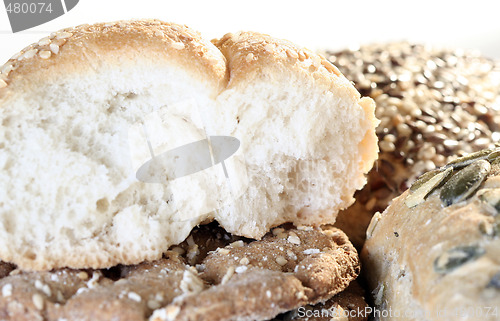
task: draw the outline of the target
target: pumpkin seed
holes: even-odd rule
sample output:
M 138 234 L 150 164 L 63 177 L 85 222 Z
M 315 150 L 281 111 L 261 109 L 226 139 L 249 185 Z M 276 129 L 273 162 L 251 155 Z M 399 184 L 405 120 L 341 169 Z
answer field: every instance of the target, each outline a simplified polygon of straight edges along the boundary
M 469 154 L 462 157 L 460 157 L 455 160 L 448 163 L 445 167 L 450 167 L 450 166 L 456 169 L 464 168 L 465 167 L 469 165 L 478 160 L 480 160 L 487 159 L 490 154 L 496 150 L 497 149 L 485 149 L 480 151 Z
M 440 194 L 440 199 L 446 207 L 466 199 L 474 193 L 479 187 L 488 174 L 491 168 L 490 163 L 485 160 L 476 160 L 471 164 L 459 171 L 446 182 L 442 188 Z
M 428 181 L 437 174 L 443 170 L 441 169 L 436 169 L 425 173 L 419 176 L 415 182 L 411 185 L 410 190 L 412 192 L 416 191 L 418 188 Z
M 488 189 L 482 190 L 482 193 L 479 198 L 484 202 L 490 205 L 496 210 L 497 214 L 500 214 L 500 188 L 495 188 L 497 189 Z
M 405 204 L 410 208 L 422 203 L 425 199 L 432 191 L 438 187 L 450 177 L 453 171 L 453 167 L 449 167 L 436 173 L 428 172 L 433 173 L 426 177 L 422 177 L 413 185 L 417 184 L 417 187 L 412 192 L 411 188 L 409 194 L 406 199 Z
M 475 260 L 484 254 L 485 254 L 485 250 L 475 245 L 469 245 L 467 246 L 459 246 L 449 250 L 441 255 L 435 259 L 434 264 L 434 269 L 437 273 L 441 274 L 445 274 L 451 272 L 467 263 Z

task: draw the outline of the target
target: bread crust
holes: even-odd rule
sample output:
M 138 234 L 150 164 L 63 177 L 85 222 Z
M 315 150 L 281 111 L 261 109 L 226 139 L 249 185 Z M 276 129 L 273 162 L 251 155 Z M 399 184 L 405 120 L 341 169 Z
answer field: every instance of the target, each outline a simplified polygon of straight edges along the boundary
M 15 55 L 1 68 L 2 72 L 0 79 L 4 82 L 4 86 L 0 90 L 0 98 L 5 99 L 9 94 L 13 94 L 18 91 L 30 91 L 40 84 L 53 82 L 59 78 L 74 74 L 100 72 L 100 68 L 107 68 L 111 66 L 121 66 L 139 61 L 145 61 L 152 64 L 166 64 L 182 66 L 194 76 L 204 81 L 211 87 L 217 88 L 216 92 L 221 91 L 227 85 L 228 73 L 224 56 L 198 33 L 186 26 L 150 19 L 152 20 L 141 20 L 121 21 L 88 25 L 83 25 L 58 31 L 25 48 Z

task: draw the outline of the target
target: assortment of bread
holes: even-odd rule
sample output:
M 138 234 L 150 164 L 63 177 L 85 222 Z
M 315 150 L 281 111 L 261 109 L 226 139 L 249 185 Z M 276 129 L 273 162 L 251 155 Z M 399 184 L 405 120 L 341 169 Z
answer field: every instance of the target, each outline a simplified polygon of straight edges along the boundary
M 500 279 L 498 245 L 500 197 L 500 65 L 473 53 L 435 49 L 407 43 L 377 44 L 344 51 L 315 53 L 289 42 L 254 32 L 238 32 L 209 42 L 188 27 L 156 20 L 140 20 L 84 25 L 58 31 L 17 53 L 0 70 L 0 200 L 0 320 L 367 320 L 370 314 L 377 320 L 498 320 Z

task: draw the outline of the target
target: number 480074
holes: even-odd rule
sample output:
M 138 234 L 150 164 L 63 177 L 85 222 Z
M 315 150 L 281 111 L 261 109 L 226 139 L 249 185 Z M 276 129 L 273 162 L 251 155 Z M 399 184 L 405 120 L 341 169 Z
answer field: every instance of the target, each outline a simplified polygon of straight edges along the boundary
M 12 13 L 17 14 L 21 13 L 25 14 L 32 13 L 30 14 L 41 13 L 52 13 L 51 3 L 46 4 L 46 3 L 41 2 L 35 3 L 29 3 L 25 2 L 21 3 L 18 2 L 14 3 L 9 3 L 7 7 L 6 6 L 6 11 L 10 14 Z

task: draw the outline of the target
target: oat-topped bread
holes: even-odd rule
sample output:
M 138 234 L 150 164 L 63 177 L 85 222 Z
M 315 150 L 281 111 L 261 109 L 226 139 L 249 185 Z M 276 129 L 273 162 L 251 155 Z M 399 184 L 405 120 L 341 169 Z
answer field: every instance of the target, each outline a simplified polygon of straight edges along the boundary
M 228 320 L 268 320 L 281 313 L 306 305 L 328 300 L 346 288 L 359 273 L 359 259 L 356 251 L 343 232 L 335 228 L 306 228 L 296 229 L 288 227 L 277 228 L 258 241 L 235 237 L 213 225 L 195 230 L 181 246 L 175 247 L 159 260 L 128 266 L 121 265 L 105 270 L 85 270 L 61 269 L 50 271 L 25 272 L 6 265 L 7 276 L 0 275 L 0 319 L 5 320 L 48 320 L 80 320 L 97 321 L 101 320 L 154 321 L 177 320 L 221 321 Z M 360 296 L 350 291 L 343 295 L 333 300 L 344 307 L 348 301 L 361 305 Z M 188 263 L 194 259 L 197 263 Z
M 183 241 L 197 224 L 215 219 L 230 233 L 259 239 L 272 227 L 287 222 L 316 225 L 335 221 L 337 212 L 353 203 L 353 192 L 362 187 L 377 154 L 373 100 L 361 97 L 345 77 L 329 62 L 308 50 L 286 41 L 251 32 L 229 34 L 212 43 L 201 38 L 200 34 L 184 26 L 158 21 L 144 20 L 79 26 L 56 32 L 16 54 L 1 68 L 0 85 L 0 182 L 0 258 L 30 271 L 62 267 L 99 268 L 157 259 L 172 245 Z
M 500 147 L 474 153 L 457 159 L 438 169 L 425 173 L 410 188 L 393 202 L 384 213 L 375 215 L 368 228 L 366 241 L 362 254 L 367 279 L 373 292 L 375 304 L 381 309 L 392 309 L 392 316 L 379 318 L 382 320 L 398 320 L 397 313 L 401 316 L 407 314 L 405 320 L 497 320 L 500 301 Z
M 328 60 L 335 64 L 346 77 L 352 81 L 361 94 L 373 98 L 376 103 L 376 117 L 382 121 L 376 130 L 379 141 L 380 152 L 378 161 L 369 174 L 367 186 L 355 195 L 356 201 L 354 205 L 339 214 L 336 226 L 345 231 L 357 248 L 362 248 L 365 237 L 365 231 L 373 214 L 378 211 L 382 212 L 394 197 L 398 196 L 408 188 L 416 178 L 425 172 L 444 165 L 455 157 L 490 147 L 500 140 L 500 63 L 482 56 L 475 51 L 452 50 L 402 42 L 365 45 L 357 49 L 324 53 Z

